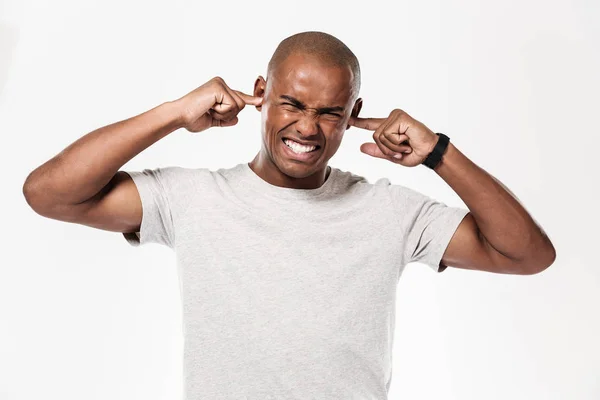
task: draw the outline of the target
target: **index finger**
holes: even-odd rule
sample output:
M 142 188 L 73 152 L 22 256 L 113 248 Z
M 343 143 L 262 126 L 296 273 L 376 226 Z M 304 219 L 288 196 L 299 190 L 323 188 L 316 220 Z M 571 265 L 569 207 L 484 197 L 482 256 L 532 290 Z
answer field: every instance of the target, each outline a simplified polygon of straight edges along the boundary
M 349 125 L 368 130 L 376 130 L 383 122 L 387 120 L 387 118 L 363 118 L 350 116 Z
M 262 97 L 260 97 L 248 95 L 240 91 L 234 90 L 241 98 L 247 105 L 252 105 L 257 106 L 261 105 L 262 101 Z

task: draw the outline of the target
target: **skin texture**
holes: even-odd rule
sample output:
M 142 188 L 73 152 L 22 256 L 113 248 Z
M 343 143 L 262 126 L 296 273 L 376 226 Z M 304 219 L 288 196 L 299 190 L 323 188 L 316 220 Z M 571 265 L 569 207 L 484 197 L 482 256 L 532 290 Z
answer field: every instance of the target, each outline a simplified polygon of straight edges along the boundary
M 328 161 L 337 151 L 342 141 L 345 130 L 349 128 L 348 119 L 352 116 L 357 116 L 362 105 L 362 100 L 357 98 L 352 85 L 353 75 L 350 68 L 330 65 L 303 53 L 291 55 L 275 68 L 268 82 L 260 75 L 254 84 L 254 96 L 263 98 L 262 105 L 257 107 L 262 116 L 261 125 L 262 149 L 248 165 L 264 180 L 274 185 L 283 187 L 308 189 L 320 187 L 326 179 Z M 292 158 L 284 150 L 283 137 L 309 142 L 317 142 L 321 147 L 318 156 L 309 162 Z

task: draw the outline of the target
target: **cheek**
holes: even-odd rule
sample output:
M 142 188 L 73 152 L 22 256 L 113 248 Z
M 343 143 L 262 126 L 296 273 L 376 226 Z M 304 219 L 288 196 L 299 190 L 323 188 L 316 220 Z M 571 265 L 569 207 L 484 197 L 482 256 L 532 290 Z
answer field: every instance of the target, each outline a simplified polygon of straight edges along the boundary
M 344 124 L 344 119 L 339 119 L 335 120 L 332 119 L 328 120 L 323 120 L 319 123 L 323 132 L 328 139 L 328 141 L 332 142 L 331 144 L 341 142 L 342 138 L 345 131 L 346 124 Z
M 266 147 L 271 149 L 278 145 L 278 139 L 279 141 L 278 133 L 290 122 L 286 123 L 286 113 L 282 112 L 275 107 L 263 107 L 261 115 L 262 130 L 263 142 Z
M 335 146 L 335 148 L 339 147 L 343 138 L 344 132 L 344 130 L 339 130 L 341 131 L 336 131 L 330 138 L 330 145 Z
M 344 120 L 343 118 L 324 118 L 320 121 L 320 125 L 325 129 L 336 132 L 341 131 L 343 132 L 345 124 L 343 124 Z
M 266 128 L 266 130 L 273 131 L 277 132 L 282 129 L 292 121 L 294 117 L 292 112 L 285 111 L 280 109 L 276 107 L 266 107 L 268 108 L 263 108 L 262 117 L 263 128 Z

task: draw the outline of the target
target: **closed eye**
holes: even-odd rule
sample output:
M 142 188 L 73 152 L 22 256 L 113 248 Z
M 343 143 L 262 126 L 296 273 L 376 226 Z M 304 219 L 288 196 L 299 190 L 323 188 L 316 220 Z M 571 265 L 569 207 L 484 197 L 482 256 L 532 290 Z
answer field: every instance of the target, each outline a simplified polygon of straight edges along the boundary
M 303 109 L 303 107 L 297 104 L 290 103 L 288 102 L 283 102 L 285 103 L 281 103 L 281 105 L 295 107 L 293 108 L 299 109 Z M 342 117 L 342 115 L 334 113 L 335 112 L 324 112 L 321 114 L 329 115 L 340 118 Z

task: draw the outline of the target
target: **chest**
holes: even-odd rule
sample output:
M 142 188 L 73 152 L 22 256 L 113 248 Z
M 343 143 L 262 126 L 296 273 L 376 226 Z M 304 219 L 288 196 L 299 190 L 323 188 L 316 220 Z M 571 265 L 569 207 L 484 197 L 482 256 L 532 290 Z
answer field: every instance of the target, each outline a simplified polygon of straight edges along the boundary
M 332 306 L 337 305 L 337 310 L 350 309 L 354 312 L 368 313 L 371 308 L 384 307 L 393 301 L 400 271 L 402 246 L 394 236 L 393 222 L 383 217 L 356 214 L 332 219 L 273 218 L 231 211 L 186 221 L 189 226 L 178 233 L 176 253 L 180 271 L 184 300 L 204 306 L 209 303 L 221 307 L 227 303 L 237 314 L 252 313 L 261 309 L 266 313 L 285 314 L 286 310 L 295 310 L 296 317 L 331 318 Z

